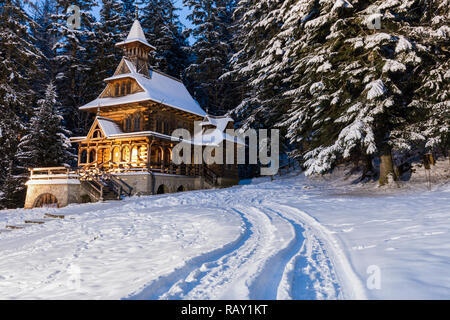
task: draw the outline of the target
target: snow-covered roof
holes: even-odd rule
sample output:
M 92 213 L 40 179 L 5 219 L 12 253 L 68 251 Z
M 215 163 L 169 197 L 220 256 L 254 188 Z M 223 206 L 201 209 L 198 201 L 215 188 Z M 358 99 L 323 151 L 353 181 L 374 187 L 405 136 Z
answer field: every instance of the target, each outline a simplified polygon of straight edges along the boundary
M 105 136 L 108 139 L 131 138 L 152 136 L 173 141 L 181 141 L 180 138 L 152 131 L 123 132 L 118 124 L 113 120 L 105 117 L 97 116 L 87 136 L 83 136 L 70 138 L 70 141 L 74 143 L 86 140 L 97 123 Z M 218 146 L 223 140 L 234 142 L 238 144 L 245 145 L 243 141 L 237 137 L 224 132 L 227 123 L 233 119 L 229 118 L 224 126 L 225 119 L 223 116 L 218 123 L 222 129 L 218 129 L 201 131 L 189 141 L 184 140 L 184 142 L 197 145 L 214 146 Z
M 217 146 L 224 141 L 230 141 L 241 145 L 245 145 L 245 142 L 238 137 L 227 133 L 225 131 L 229 123 L 234 121 L 233 119 L 227 116 L 215 116 L 207 115 L 200 124 L 202 126 L 211 125 L 215 127 L 215 129 L 206 129 L 199 132 L 194 136 L 192 140 L 192 144 L 198 145 Z
M 112 120 L 108 118 L 98 116 L 96 119 L 101 129 L 107 138 L 108 138 L 114 135 L 120 134 L 124 133 L 123 132 L 117 123 Z
M 244 146 L 245 142 L 238 137 L 229 134 L 225 132 L 221 132 L 217 130 L 207 130 L 206 132 L 200 133 L 194 136 L 192 140 L 192 144 L 197 145 L 217 147 L 224 141 L 228 141 Z
M 136 80 L 144 91 L 137 93 L 119 97 L 102 98 L 98 98 L 81 107 L 80 110 L 85 110 L 100 107 L 110 106 L 145 101 L 153 101 L 159 103 L 190 113 L 200 116 L 205 117 L 207 114 L 193 98 L 188 91 L 182 82 L 158 71 L 150 70 L 150 78 L 137 73 L 133 63 L 124 58 L 127 65 L 131 72 L 110 77 L 104 80 L 109 81 L 128 77 Z
M 220 117 L 215 116 L 207 115 L 204 119 L 200 124 L 201 126 L 210 125 L 215 126 L 219 131 L 223 132 L 226 128 L 228 124 L 229 123 L 234 121 L 233 119 L 227 116 L 218 116 Z
M 148 43 L 148 41 L 147 41 L 140 23 L 138 20 L 135 20 L 129 33 L 127 37 L 124 41 L 117 43 L 116 46 L 122 46 L 129 43 L 135 42 L 139 42 L 151 48 L 156 50 L 156 48 Z

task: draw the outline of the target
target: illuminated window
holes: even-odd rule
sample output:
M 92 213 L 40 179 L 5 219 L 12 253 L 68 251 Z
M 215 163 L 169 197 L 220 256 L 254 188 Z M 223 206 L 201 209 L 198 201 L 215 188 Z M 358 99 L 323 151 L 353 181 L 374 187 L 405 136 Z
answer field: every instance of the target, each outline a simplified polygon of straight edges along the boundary
M 131 154 L 131 162 L 136 162 L 134 163 L 138 162 L 138 147 L 136 146 L 134 147 L 133 148 Z
M 127 145 L 126 148 L 125 146 L 122 152 L 122 158 L 124 162 L 130 162 L 130 149 Z
M 121 155 L 119 147 L 115 147 L 113 150 L 113 162 L 115 163 L 119 163 L 121 159 Z
M 103 153 L 103 158 L 102 156 L 103 163 L 106 163 L 110 161 L 110 149 L 102 149 Z
M 141 146 L 139 149 L 139 157 L 141 161 L 147 162 L 148 158 L 148 150 L 146 146 Z

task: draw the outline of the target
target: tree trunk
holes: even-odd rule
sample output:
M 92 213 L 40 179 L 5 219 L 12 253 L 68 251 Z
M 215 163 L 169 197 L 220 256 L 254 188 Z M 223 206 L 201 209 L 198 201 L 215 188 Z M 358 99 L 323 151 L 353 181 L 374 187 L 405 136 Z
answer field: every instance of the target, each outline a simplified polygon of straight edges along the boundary
M 392 155 L 390 151 L 383 153 L 380 157 L 380 170 L 379 185 L 381 186 L 386 184 L 389 183 L 389 176 L 390 174 L 395 182 L 397 180 L 397 176 L 394 169 Z

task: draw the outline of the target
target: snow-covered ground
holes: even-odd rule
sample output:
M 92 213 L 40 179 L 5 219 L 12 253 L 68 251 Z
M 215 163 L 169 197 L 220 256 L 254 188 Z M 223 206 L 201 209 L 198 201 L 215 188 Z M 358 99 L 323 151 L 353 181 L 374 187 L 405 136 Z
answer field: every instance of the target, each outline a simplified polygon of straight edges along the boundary
M 267 178 L 257 179 L 248 184 L 220 190 L 209 190 L 145 197 L 134 197 L 121 201 L 69 206 L 61 209 L 0 210 L 0 230 L 6 225 L 23 223 L 23 219 L 40 218 L 47 212 L 67 215 L 65 219 L 57 219 L 6 233 L 0 233 L 0 298 L 103 299 L 306 299 L 398 299 L 450 299 L 450 183 L 434 184 L 432 192 L 423 187 L 379 189 L 375 183 L 353 185 L 345 176 L 310 179 L 295 173 L 270 182 Z

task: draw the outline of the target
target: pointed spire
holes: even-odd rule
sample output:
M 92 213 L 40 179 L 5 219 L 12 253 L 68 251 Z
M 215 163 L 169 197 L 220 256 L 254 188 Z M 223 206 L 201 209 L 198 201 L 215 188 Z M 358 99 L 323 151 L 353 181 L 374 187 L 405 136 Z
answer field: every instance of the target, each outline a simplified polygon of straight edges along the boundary
M 129 43 L 135 42 L 139 42 L 154 50 L 156 49 L 156 48 L 149 44 L 146 38 L 139 20 L 136 19 L 133 24 L 129 33 L 126 39 L 126 40 L 116 44 L 116 46 L 122 46 Z
M 135 6 L 136 6 L 135 13 L 135 20 L 138 20 L 138 5 L 136 1 Z

